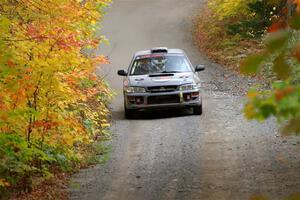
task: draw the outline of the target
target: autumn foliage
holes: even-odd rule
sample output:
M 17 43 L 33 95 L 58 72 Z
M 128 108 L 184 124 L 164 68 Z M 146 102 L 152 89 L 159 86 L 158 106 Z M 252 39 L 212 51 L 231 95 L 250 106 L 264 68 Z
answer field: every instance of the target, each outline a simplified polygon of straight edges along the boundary
M 104 56 L 96 54 L 94 50 L 105 38 L 96 34 L 98 24 L 102 17 L 104 8 L 109 5 L 110 0 L 50 0 L 46 1 L 36 0 L 17 1 L 11 0 L 2 0 L 0 4 L 0 192 L 6 188 L 31 187 L 33 177 L 51 177 L 52 170 L 67 170 L 79 164 L 85 156 L 85 148 L 105 134 L 105 128 L 110 125 L 107 121 L 108 110 L 106 106 L 111 95 L 107 85 L 94 74 L 95 67 L 108 61 Z
M 287 14 L 286 0 L 210 0 L 205 4 L 203 5 L 196 23 L 195 32 L 194 36 L 198 46 L 208 57 L 216 62 L 221 64 L 234 70 L 239 71 L 239 62 L 248 55 L 259 51 L 263 48 L 262 41 L 269 28 L 270 29 L 280 27 L 286 23 L 280 23 L 279 19 Z

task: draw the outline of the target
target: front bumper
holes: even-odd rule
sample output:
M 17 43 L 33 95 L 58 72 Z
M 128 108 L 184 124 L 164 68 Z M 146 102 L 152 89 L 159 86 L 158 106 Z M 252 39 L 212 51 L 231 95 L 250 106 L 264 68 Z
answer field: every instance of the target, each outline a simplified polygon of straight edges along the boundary
M 124 92 L 124 99 L 125 105 L 127 109 L 133 109 L 137 110 L 148 109 L 178 107 L 187 107 L 198 106 L 202 104 L 202 99 L 200 90 L 191 90 L 187 91 L 176 91 L 172 92 L 146 93 L 128 93 Z

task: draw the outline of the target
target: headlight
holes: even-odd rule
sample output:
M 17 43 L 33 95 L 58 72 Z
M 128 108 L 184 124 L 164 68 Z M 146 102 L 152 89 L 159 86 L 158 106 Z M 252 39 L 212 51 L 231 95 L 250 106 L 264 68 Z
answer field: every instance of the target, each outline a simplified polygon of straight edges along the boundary
M 190 90 L 195 90 L 200 89 L 200 85 L 198 84 L 185 84 L 187 85 L 183 85 L 179 87 L 179 90 L 183 91 Z
M 125 90 L 127 93 L 145 93 L 146 92 L 145 88 L 141 87 L 126 87 Z

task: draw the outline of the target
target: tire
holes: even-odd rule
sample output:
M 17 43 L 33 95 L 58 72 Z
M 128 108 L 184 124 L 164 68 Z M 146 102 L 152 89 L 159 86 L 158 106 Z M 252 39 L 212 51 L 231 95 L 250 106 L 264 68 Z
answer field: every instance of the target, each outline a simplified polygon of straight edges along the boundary
M 198 106 L 194 106 L 193 108 L 193 111 L 194 115 L 202 115 L 202 104 Z
M 128 119 L 132 119 L 134 116 L 134 111 L 132 110 L 130 110 L 125 107 L 124 110 L 125 114 L 125 118 Z

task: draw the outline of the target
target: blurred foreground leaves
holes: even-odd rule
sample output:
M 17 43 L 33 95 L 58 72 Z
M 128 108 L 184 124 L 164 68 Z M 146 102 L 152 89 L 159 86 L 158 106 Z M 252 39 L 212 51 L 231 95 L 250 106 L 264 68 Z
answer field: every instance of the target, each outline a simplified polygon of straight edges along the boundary
M 282 126 L 282 133 L 286 135 L 289 134 L 300 134 L 300 51 L 300 36 L 298 30 L 300 27 L 300 15 L 296 13 L 286 21 L 286 25 L 281 26 L 277 26 L 277 29 L 272 29 L 267 35 L 264 42 L 265 47 L 263 51 L 247 57 L 241 64 L 241 72 L 248 75 L 254 75 L 258 73 L 264 73 L 265 66 L 269 66 L 272 76 L 271 80 L 269 83 L 270 87 L 268 89 L 259 87 L 253 88 L 248 92 L 248 98 L 245 108 L 245 114 L 248 119 L 253 119 L 264 120 L 270 117 L 274 116 Z

